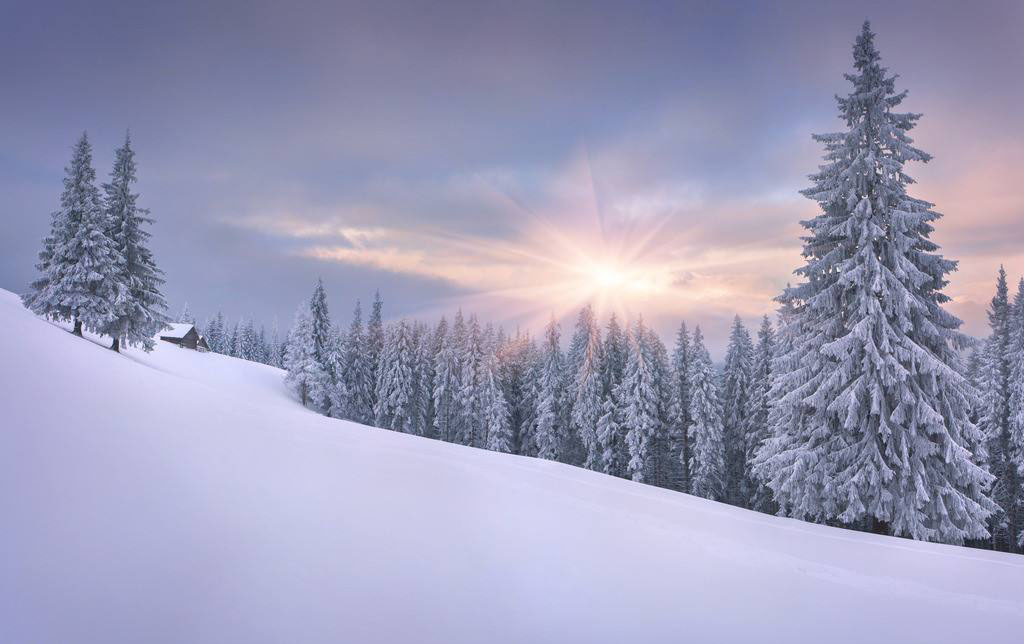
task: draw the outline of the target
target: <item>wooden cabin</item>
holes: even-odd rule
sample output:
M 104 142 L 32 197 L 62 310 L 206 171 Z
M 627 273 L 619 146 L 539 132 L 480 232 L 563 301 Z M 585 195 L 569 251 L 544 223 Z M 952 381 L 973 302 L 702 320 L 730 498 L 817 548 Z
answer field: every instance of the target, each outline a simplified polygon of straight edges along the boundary
M 172 323 L 167 330 L 162 331 L 159 335 L 159 339 L 179 346 L 185 348 L 202 351 L 208 351 L 210 348 L 207 342 L 199 333 L 194 325 L 187 323 Z

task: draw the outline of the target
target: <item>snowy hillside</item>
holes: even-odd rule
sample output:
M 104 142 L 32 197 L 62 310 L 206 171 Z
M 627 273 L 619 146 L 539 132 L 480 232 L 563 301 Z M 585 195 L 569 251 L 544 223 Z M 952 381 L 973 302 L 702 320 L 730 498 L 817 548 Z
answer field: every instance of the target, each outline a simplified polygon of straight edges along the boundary
M 120 356 L 32 316 L 7 292 L 0 295 L 0 642 L 849 642 L 882 641 L 923 642 L 1012 641 L 1024 631 L 1024 557 L 861 534 L 771 517 L 550 462 L 475 450 L 333 420 L 305 410 L 287 397 L 278 369 L 162 344 L 149 356 L 133 349 Z

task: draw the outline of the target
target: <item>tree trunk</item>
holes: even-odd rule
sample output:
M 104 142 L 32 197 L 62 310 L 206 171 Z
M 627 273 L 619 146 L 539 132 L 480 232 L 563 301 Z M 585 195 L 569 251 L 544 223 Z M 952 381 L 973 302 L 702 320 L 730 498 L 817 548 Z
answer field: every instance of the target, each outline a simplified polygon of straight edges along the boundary
M 870 532 L 881 535 L 890 535 L 891 531 L 888 522 L 880 520 L 874 517 L 871 517 Z
M 118 337 L 114 337 L 110 349 L 116 352 L 119 352 L 120 348 L 120 341 Z
M 82 329 L 82 324 L 81 320 L 76 318 L 74 321 L 74 327 L 72 333 L 82 338 L 83 334 Z

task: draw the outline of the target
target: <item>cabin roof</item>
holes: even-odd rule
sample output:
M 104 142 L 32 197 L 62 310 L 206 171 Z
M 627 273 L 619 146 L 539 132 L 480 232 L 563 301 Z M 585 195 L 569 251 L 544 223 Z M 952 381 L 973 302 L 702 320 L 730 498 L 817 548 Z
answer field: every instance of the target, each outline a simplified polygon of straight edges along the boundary
M 185 337 L 189 331 L 193 329 L 195 325 L 188 323 L 173 323 L 169 325 L 169 329 L 160 332 L 159 335 L 162 338 L 175 338 L 180 339 Z

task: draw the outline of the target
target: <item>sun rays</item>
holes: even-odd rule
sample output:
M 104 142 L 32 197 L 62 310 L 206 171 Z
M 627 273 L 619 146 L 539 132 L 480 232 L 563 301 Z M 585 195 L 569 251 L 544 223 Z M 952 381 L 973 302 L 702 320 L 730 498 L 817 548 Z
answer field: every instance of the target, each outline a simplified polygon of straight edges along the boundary
M 539 331 L 552 315 L 564 321 L 589 302 L 602 317 L 664 319 L 666 330 L 684 316 L 691 320 L 768 312 L 777 287 L 765 278 L 765 263 L 792 263 L 793 249 L 772 249 L 759 245 L 722 247 L 700 240 L 701 228 L 715 219 L 659 205 L 648 210 L 636 205 L 652 201 L 628 197 L 600 199 L 601 186 L 594 180 L 587 155 L 580 155 L 540 185 L 518 194 L 515 182 L 480 175 L 458 185 L 461 192 L 471 186 L 473 198 L 493 215 L 482 225 L 452 226 L 439 214 L 436 220 L 445 226 L 421 223 L 388 227 L 377 218 L 351 217 L 341 213 L 313 213 L 306 218 L 290 213 L 266 213 L 246 219 L 242 225 L 293 241 L 295 254 L 325 262 L 334 262 L 451 285 L 456 293 L 410 314 L 434 317 L 460 309 L 506 325 Z

